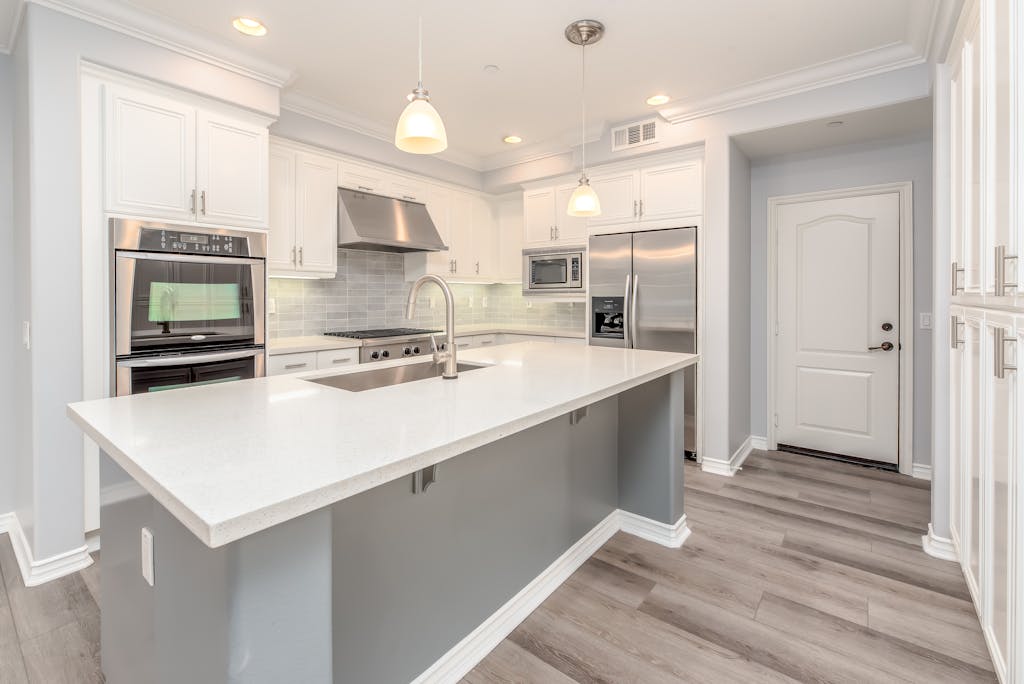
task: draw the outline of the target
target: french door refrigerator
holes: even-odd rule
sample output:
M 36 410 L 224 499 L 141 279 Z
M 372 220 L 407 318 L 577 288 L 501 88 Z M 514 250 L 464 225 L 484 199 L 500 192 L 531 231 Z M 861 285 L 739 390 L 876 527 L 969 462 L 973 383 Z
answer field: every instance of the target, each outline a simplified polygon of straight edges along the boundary
M 589 240 L 590 345 L 691 353 L 697 353 L 697 312 L 696 227 L 594 236 Z M 689 455 L 695 455 L 696 399 L 696 365 L 685 368 L 685 448 Z

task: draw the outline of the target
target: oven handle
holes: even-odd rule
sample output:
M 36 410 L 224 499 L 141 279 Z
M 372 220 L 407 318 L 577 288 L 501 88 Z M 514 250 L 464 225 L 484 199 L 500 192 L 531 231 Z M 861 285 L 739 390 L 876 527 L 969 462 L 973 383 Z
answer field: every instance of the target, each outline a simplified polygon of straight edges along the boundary
M 257 265 L 265 263 L 265 259 L 253 257 L 241 257 L 214 255 L 184 254 L 176 254 L 124 251 L 119 250 L 116 254 L 117 258 L 163 261 L 171 261 L 195 263 L 228 263 Z
M 253 357 L 266 353 L 263 349 L 251 349 L 247 350 L 220 352 L 204 354 L 196 354 L 168 357 L 151 357 L 139 359 L 131 359 L 118 361 L 116 365 L 123 368 L 143 368 L 177 366 L 238 359 Z

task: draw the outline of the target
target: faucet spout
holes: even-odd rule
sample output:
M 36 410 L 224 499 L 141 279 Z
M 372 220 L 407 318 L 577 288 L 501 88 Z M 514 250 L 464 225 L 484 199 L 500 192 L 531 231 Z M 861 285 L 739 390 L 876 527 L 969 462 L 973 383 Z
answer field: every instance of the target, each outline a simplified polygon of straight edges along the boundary
M 436 342 L 434 351 L 436 362 L 444 364 L 443 379 L 453 379 L 458 376 L 457 367 L 456 346 L 454 336 L 454 322 L 455 318 L 454 305 L 454 298 L 447 282 L 439 276 L 432 274 L 427 274 L 417 279 L 413 284 L 410 290 L 407 302 L 406 313 L 407 318 L 412 319 L 415 315 L 417 298 L 420 290 L 425 283 L 434 282 L 441 289 L 445 302 L 445 316 L 446 320 L 445 341 L 445 350 L 437 349 Z

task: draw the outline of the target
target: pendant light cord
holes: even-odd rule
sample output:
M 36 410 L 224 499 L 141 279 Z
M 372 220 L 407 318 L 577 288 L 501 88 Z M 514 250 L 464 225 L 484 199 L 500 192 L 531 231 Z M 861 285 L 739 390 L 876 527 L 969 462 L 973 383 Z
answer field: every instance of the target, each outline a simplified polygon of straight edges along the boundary
M 582 76 L 581 81 L 581 123 L 582 173 L 582 177 L 586 179 L 586 140 L 585 142 L 586 133 L 585 129 L 586 123 L 586 71 L 585 50 L 587 42 L 585 39 L 581 47 L 581 72 Z
M 418 85 L 419 89 L 423 89 L 423 80 L 422 76 L 423 68 L 423 48 L 422 15 L 420 15 L 418 25 Z

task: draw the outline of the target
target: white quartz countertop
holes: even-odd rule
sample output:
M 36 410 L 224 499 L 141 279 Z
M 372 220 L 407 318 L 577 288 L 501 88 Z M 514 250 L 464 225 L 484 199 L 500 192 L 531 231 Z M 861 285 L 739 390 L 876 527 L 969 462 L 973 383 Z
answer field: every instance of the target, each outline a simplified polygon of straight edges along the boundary
M 162 505 L 209 547 L 218 547 L 315 510 L 696 363 L 698 355 L 527 342 L 465 351 L 458 358 L 489 366 L 463 373 L 455 380 L 431 379 L 355 393 L 312 383 L 305 379 L 339 374 L 338 370 L 271 377 L 69 404 L 68 414 L 88 435 Z M 374 368 L 409 362 L 375 363 Z M 367 370 L 357 366 L 340 372 Z

